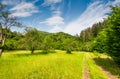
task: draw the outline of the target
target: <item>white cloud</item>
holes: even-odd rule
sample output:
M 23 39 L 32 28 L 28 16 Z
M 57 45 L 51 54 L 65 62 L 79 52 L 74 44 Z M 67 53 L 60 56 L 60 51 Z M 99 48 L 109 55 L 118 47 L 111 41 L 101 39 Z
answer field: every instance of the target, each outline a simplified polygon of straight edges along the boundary
M 56 8 L 55 4 L 58 3 L 59 3 L 63 0 L 44 0 L 44 3 L 41 5 L 46 6 L 50 6 L 50 10 L 52 11 L 52 16 L 51 17 L 46 19 L 45 21 L 39 23 L 43 23 L 49 26 L 53 26 L 54 27 L 50 30 L 48 31 L 51 32 L 53 33 L 62 31 L 62 28 L 61 30 L 60 26 L 66 24 L 64 23 L 64 19 L 65 18 L 61 17 L 62 12 L 60 11 L 61 7 L 62 6 L 57 6 Z
M 102 3 L 102 1 L 96 1 L 88 5 L 87 9 L 79 16 L 79 18 L 74 21 L 70 23 L 64 28 L 64 32 L 74 35 L 77 34 L 81 33 L 79 32 L 86 28 L 90 27 L 95 23 L 102 21 L 103 21 L 104 18 L 107 18 L 108 15 L 105 14 L 112 12 L 111 11 L 109 7 L 110 3 L 109 2 L 105 4 L 106 3 Z M 120 0 L 115 0 L 117 1 L 112 2 L 112 4 L 115 3 L 113 4 L 118 4 Z
M 47 5 L 47 6 L 58 3 L 62 1 L 63 0 L 44 0 L 44 3 L 41 5 Z
M 57 9 L 56 4 L 62 2 L 62 0 L 44 0 L 44 4 L 43 2 L 42 6 L 50 6 L 50 10 L 53 11 L 60 8 L 60 7 L 58 8 Z
M 24 17 L 31 16 L 33 13 L 37 13 L 38 11 L 37 7 L 34 6 L 34 4 L 25 2 L 23 2 L 10 9 L 10 11 L 12 11 L 14 12 L 10 15 L 13 16 L 20 17 Z
M 55 27 L 54 27 L 48 32 L 54 33 L 58 32 L 62 32 L 63 30 L 63 29 L 57 26 Z
M 62 6 L 56 6 L 58 7 L 54 6 L 57 4 L 55 3 L 59 3 L 63 0 L 44 0 L 44 3 L 41 5 L 46 6 L 50 6 L 50 9 L 52 13 L 52 16 L 46 19 L 45 21 L 39 23 L 44 23 L 44 24 L 49 26 L 53 26 L 54 27 L 50 30 L 48 31 L 51 32 L 53 33 L 62 31 L 63 30 L 59 27 L 62 25 L 64 25 L 64 19 L 65 18 L 61 17 L 62 12 L 60 11 L 61 7 Z
M 120 6 L 120 0 L 116 0 L 111 4 L 114 5 Z
M 61 16 L 57 15 L 53 15 L 53 16 L 47 19 L 45 20 L 47 21 L 41 22 L 39 23 L 43 23 L 49 26 L 59 26 L 64 24 L 64 21 L 62 20 L 64 20 Z
M 58 26 L 60 26 L 64 24 L 64 18 L 61 17 L 61 11 L 58 9 L 57 9 L 51 13 L 53 13 L 53 15 L 51 17 L 46 19 L 45 21 L 39 23 L 43 23 L 49 26 L 55 26 L 53 27 Z
M 3 4 L 10 5 L 15 5 L 21 2 L 26 1 L 24 0 L 3 0 L 1 1 Z

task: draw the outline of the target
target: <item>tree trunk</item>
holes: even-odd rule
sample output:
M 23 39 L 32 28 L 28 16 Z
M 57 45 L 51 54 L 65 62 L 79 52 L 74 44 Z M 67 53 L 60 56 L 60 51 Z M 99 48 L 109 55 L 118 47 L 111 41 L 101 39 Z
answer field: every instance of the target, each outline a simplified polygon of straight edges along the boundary
M 0 49 L 0 58 L 2 54 L 2 49 Z
M 4 48 L 6 38 L 4 36 L 4 40 L 3 38 L 1 44 L 2 42 L 2 45 L 0 49 L 0 57 L 2 55 Z
M 34 49 L 32 49 L 31 52 L 32 55 L 34 53 Z

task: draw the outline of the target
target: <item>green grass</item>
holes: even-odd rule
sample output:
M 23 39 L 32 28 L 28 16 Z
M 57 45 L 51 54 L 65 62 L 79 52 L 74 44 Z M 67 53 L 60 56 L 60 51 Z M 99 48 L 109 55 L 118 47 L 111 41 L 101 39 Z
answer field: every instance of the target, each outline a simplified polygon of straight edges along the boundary
M 91 53 L 81 52 L 71 52 L 74 54 L 66 54 L 66 51 L 64 51 L 56 50 L 56 53 L 52 53 L 44 54 L 40 52 L 42 51 L 35 51 L 35 54 L 31 55 L 30 52 L 31 51 L 14 51 L 4 52 L 1 58 L 0 59 L 0 79 L 84 79 L 84 60 L 88 61 L 87 62 L 87 69 L 90 71 L 89 76 L 90 74 L 90 79 L 108 79 L 108 78 L 95 62 L 93 59 L 96 57 L 95 55 Z M 110 67 L 109 64 L 108 66 Z M 98 62 L 100 62 L 99 60 Z
M 57 51 L 57 53 L 49 54 L 40 54 L 30 55 L 28 51 L 27 52 L 23 51 L 13 51 L 15 52 L 8 53 L 4 53 L 1 59 L 0 60 L 0 79 L 82 79 L 83 75 L 83 60 L 84 54 L 82 53 L 78 53 L 74 52 L 74 54 L 67 54 L 63 51 Z
M 94 59 L 97 65 L 101 66 L 111 73 L 111 74 L 116 76 L 116 77 L 120 78 L 120 69 L 116 63 L 115 63 L 111 57 L 105 54 L 99 54 L 98 52 L 99 56 L 95 56 L 97 55 L 95 54 L 93 59 Z
M 108 78 L 105 74 L 101 69 L 100 67 L 96 65 L 94 61 L 93 62 L 91 55 L 92 57 L 92 53 L 86 53 L 86 58 L 88 66 L 88 67 L 90 74 L 90 79 L 108 79 Z

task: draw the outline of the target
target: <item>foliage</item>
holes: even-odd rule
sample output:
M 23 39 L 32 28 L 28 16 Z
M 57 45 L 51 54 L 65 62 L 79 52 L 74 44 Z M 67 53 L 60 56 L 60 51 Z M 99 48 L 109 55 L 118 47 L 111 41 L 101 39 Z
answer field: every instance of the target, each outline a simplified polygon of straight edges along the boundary
M 120 46 L 120 7 L 111 7 L 113 11 L 112 10 L 111 16 L 110 14 L 106 21 L 106 28 L 103 28 L 105 29 L 101 31 L 97 36 L 93 43 L 93 50 L 96 50 L 100 52 L 105 52 L 112 56 L 115 62 L 116 61 L 120 66 L 120 51 L 119 53 L 120 49 L 119 50 Z
M 6 43 L 8 29 L 9 29 L 13 26 L 21 27 L 22 26 L 21 23 L 18 22 L 16 17 L 11 16 L 11 13 L 9 11 L 5 11 L 6 5 L 4 5 L 0 3 L 0 57 L 2 54 L 3 50 L 5 46 L 5 41 Z
M 8 29 L 7 36 L 8 34 L 7 39 L 5 45 L 5 49 L 8 50 L 14 50 L 21 49 L 21 47 L 22 43 L 19 43 L 20 41 L 23 37 L 23 35 L 21 33 L 13 32 L 9 30 Z
M 25 41 L 26 45 L 26 48 L 30 50 L 31 50 L 32 55 L 33 54 L 35 49 L 39 49 L 38 48 L 40 44 L 40 42 L 39 31 L 35 29 L 31 28 L 28 28 L 26 29 L 27 33 L 25 35 L 25 39 L 26 43 Z
M 43 52 L 45 53 L 47 53 L 51 50 L 55 48 L 53 48 L 54 44 L 53 46 L 53 41 L 51 37 L 52 36 L 46 36 L 43 41 L 42 46 Z
M 72 40 L 68 39 L 66 39 L 64 43 L 65 48 L 66 52 L 66 53 L 71 54 L 72 49 L 73 51 L 74 42 Z
M 112 13 L 109 17 L 108 20 L 107 27 L 108 25 L 107 34 L 106 33 L 107 36 L 107 51 L 112 57 L 113 55 L 113 57 L 118 64 L 120 65 L 120 7 L 112 7 L 113 12 Z
M 106 19 L 102 22 L 97 23 L 95 24 L 91 27 L 84 30 L 80 33 L 80 39 L 82 43 L 81 48 L 81 50 L 86 51 L 97 51 L 101 53 L 104 53 L 105 52 L 112 56 L 115 61 L 119 64 L 120 64 L 120 51 L 119 53 L 120 49 L 119 50 L 120 46 L 120 7 L 115 6 L 117 7 L 115 7 L 111 6 L 112 12 L 107 19 Z
M 100 34 L 102 30 L 103 31 L 106 27 L 107 29 L 106 23 L 107 25 L 107 20 L 106 19 L 102 22 L 96 23 L 91 26 L 93 27 L 90 27 L 82 31 L 81 30 L 80 36 L 81 37 L 79 37 L 82 44 L 81 43 L 80 50 L 85 51 L 91 51 L 98 50 L 96 51 L 103 50 L 105 50 L 100 48 L 101 46 L 102 48 L 101 41 L 102 41 L 105 39 L 102 40 L 101 36 L 102 37 L 101 33 L 100 35 L 99 32 Z M 104 51 L 99 51 L 101 52 L 102 52 Z
M 106 29 L 104 29 L 104 30 L 100 32 L 93 42 L 92 46 L 92 50 L 95 50 L 100 52 L 101 53 L 107 52 L 106 51 L 106 47 L 107 49 L 106 43 L 107 39 L 106 36 L 107 38 L 106 33 Z
M 106 20 L 102 21 L 104 22 L 100 22 L 92 25 L 92 27 L 90 27 L 82 31 L 81 30 L 80 37 L 81 40 L 84 44 L 84 42 L 88 42 L 92 40 L 97 37 L 98 34 L 105 28 L 106 28 Z

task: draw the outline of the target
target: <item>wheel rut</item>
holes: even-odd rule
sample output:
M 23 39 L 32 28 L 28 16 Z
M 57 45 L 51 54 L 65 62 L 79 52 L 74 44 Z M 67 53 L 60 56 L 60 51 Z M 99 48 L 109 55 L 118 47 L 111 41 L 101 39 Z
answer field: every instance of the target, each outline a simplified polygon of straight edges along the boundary
M 89 70 L 88 69 L 86 57 L 85 56 L 84 63 L 84 79 L 90 79 Z
M 113 75 L 104 68 L 105 67 L 99 66 L 108 77 L 110 79 L 117 79 L 119 78 L 115 78 L 117 77 Z

